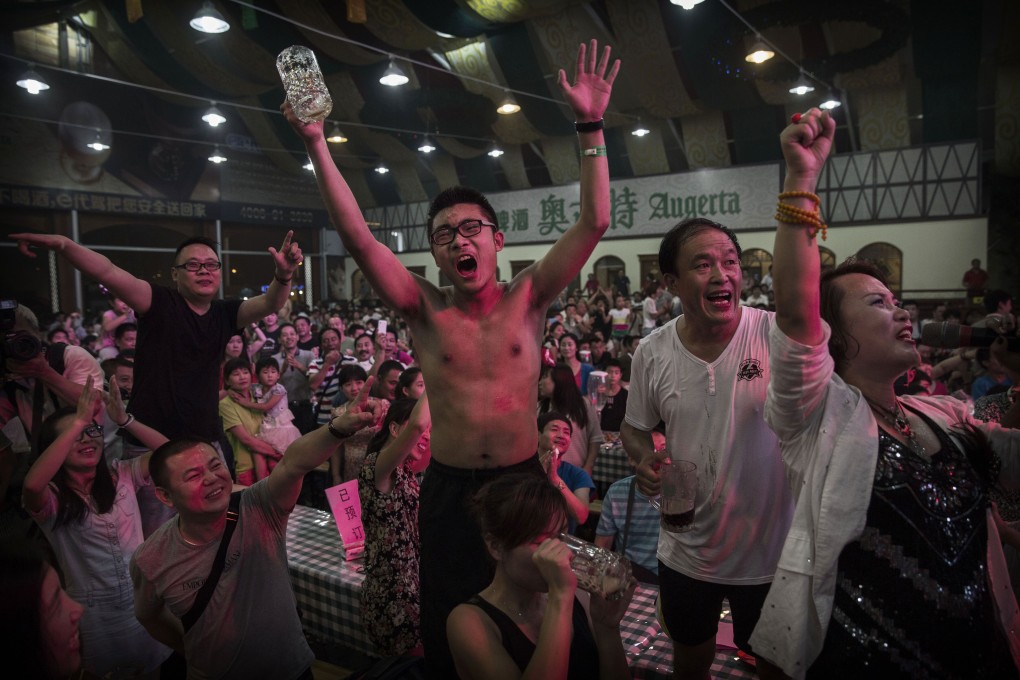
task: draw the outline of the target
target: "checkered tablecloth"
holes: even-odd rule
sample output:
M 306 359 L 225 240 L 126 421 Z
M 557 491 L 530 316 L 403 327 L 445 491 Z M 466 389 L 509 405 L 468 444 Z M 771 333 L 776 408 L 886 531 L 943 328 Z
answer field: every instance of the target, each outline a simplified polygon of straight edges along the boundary
M 602 496 L 612 483 L 620 479 L 634 474 L 634 470 L 619 439 L 615 438 L 613 442 L 601 445 L 598 452 L 594 463 L 592 477 Z
M 320 640 L 372 656 L 379 656 L 362 628 L 359 599 L 364 576 L 357 571 L 363 561 L 347 562 L 342 559 L 340 538 L 333 519 L 329 513 L 302 506 L 296 506 L 288 522 L 287 543 L 289 566 L 300 615 L 306 632 Z M 672 643 L 656 620 L 655 607 L 658 589 L 642 585 L 635 593 L 632 603 L 621 625 L 621 636 L 633 678 L 670 678 L 672 673 Z M 721 680 L 751 680 L 754 676 L 754 670 L 736 659 L 735 651 L 718 649 L 711 668 L 712 677 Z
M 621 625 L 621 637 L 633 678 L 660 679 L 665 680 L 672 677 L 672 642 L 662 629 L 655 616 L 655 606 L 658 590 L 654 587 L 641 585 L 635 593 L 631 605 Z M 737 659 L 736 650 L 717 648 L 710 672 L 712 678 L 720 680 L 753 680 L 755 673 L 752 667 Z M 729 622 L 728 616 L 724 621 Z
M 306 632 L 324 642 L 341 646 L 370 656 L 379 656 L 363 628 L 360 616 L 360 592 L 365 576 L 358 571 L 364 564 L 363 560 L 348 562 L 341 557 L 341 540 L 332 515 L 326 512 L 298 505 L 291 514 L 287 529 L 287 546 L 289 569 L 301 619 Z

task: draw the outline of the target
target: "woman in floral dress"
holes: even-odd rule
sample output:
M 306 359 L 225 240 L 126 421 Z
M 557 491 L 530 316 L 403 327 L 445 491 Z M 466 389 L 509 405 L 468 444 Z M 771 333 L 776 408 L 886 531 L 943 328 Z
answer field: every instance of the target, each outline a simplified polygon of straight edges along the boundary
M 419 485 L 416 474 L 424 470 L 430 459 L 430 434 L 431 422 L 426 395 L 417 400 L 400 398 L 392 404 L 379 431 L 369 444 L 359 477 L 359 489 L 365 538 L 365 579 L 361 594 L 361 615 L 364 627 L 381 655 L 421 654 L 419 575 L 420 544 L 417 519 L 418 511 Z

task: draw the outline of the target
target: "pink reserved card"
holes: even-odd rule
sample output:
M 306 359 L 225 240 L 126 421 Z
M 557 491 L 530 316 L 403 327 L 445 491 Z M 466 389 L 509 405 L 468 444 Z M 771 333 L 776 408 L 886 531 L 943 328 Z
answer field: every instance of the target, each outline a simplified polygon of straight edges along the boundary
M 325 492 L 335 521 L 343 543 L 344 553 L 344 559 L 349 561 L 357 559 L 364 553 L 364 533 L 361 518 L 361 512 L 360 499 L 358 491 L 358 481 L 355 479 L 326 489 Z

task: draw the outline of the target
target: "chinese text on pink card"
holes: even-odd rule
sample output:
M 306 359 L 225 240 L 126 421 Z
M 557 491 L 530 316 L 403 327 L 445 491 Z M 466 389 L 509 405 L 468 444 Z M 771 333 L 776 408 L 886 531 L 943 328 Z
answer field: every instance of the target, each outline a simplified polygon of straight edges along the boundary
M 358 481 L 355 479 L 325 490 L 328 501 L 344 546 L 345 559 L 354 560 L 361 556 L 364 549 L 364 534 L 361 517 L 361 509 L 358 491 Z

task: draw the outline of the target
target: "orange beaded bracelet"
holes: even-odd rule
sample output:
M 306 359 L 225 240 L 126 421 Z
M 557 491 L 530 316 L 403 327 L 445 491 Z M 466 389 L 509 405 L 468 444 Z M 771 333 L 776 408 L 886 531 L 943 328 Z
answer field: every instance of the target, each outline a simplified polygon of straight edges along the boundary
M 797 225 L 806 224 L 811 226 L 809 233 L 812 238 L 821 230 L 822 240 L 827 240 L 827 225 L 820 218 L 820 200 L 813 192 L 793 191 L 779 194 L 780 201 L 777 205 L 776 220 L 784 223 Z M 794 198 L 806 198 L 815 203 L 815 210 L 811 211 L 782 202 L 783 199 L 791 199 Z

